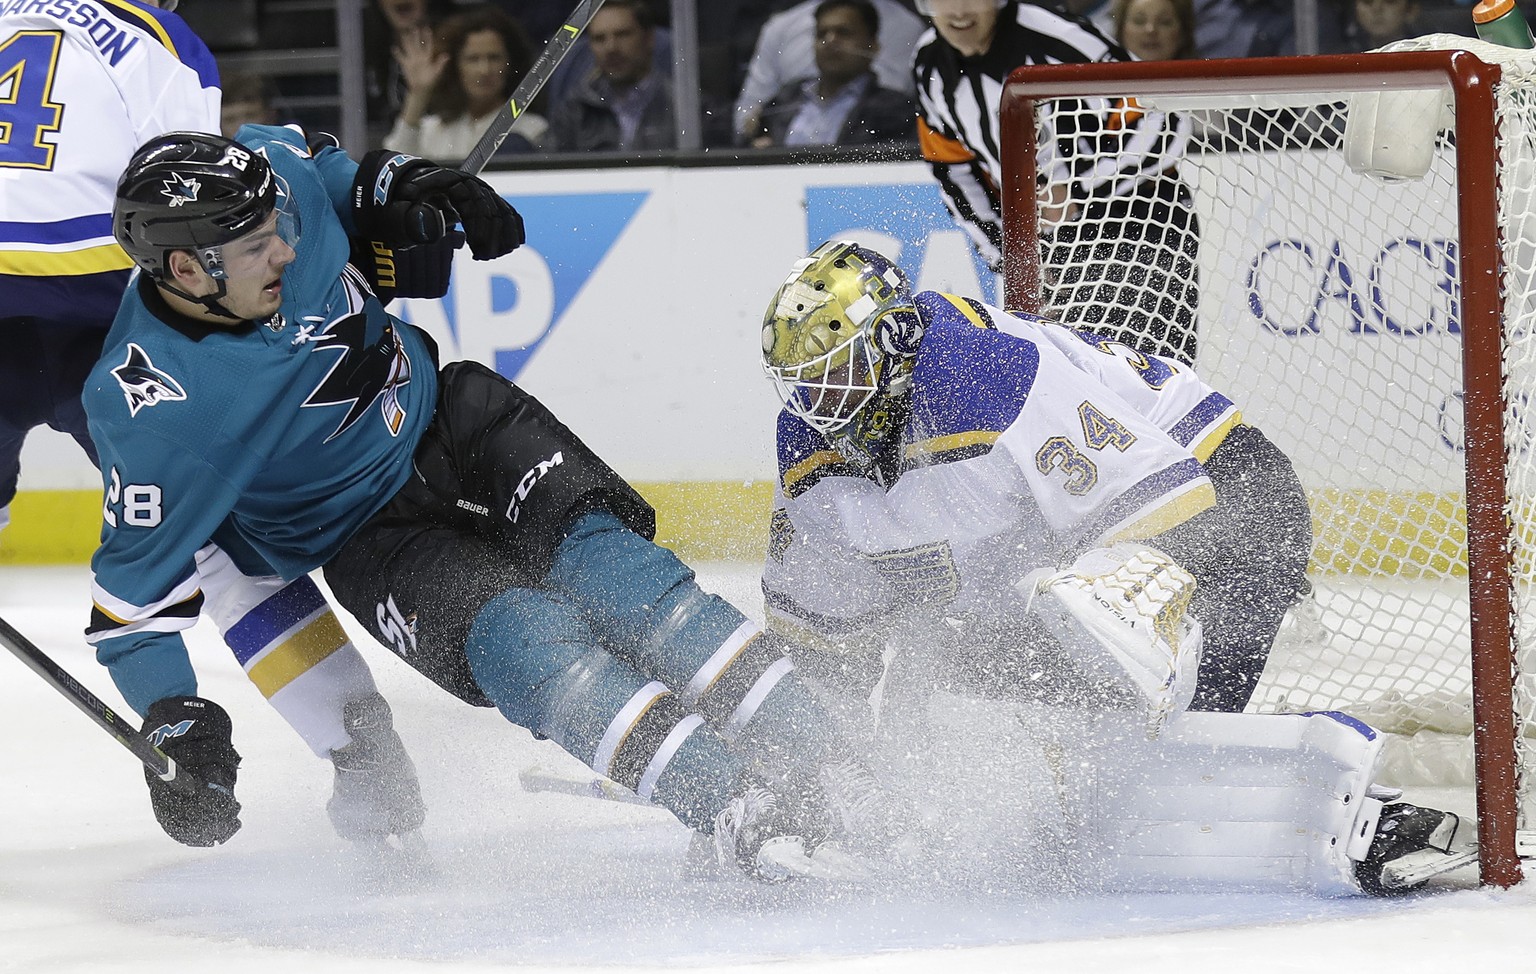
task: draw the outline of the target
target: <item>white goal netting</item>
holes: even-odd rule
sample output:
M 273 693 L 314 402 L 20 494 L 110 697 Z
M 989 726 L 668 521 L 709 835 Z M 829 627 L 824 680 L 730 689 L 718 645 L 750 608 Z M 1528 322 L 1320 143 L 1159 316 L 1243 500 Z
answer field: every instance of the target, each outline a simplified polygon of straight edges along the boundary
M 1045 305 L 1067 320 L 1112 330 L 1084 309 L 1108 299 L 1130 310 L 1182 302 L 1197 330 L 1196 365 L 1209 382 L 1238 400 L 1246 418 L 1287 451 L 1309 492 L 1314 518 L 1313 596 L 1293 613 L 1267 668 L 1253 707 L 1267 711 L 1343 709 L 1423 745 L 1398 751 L 1394 769 L 1401 777 L 1443 784 L 1470 782 L 1472 725 L 1463 349 L 1462 226 L 1452 85 L 1393 91 L 1367 70 L 1347 86 L 1312 95 L 1302 73 L 1291 92 L 1213 95 L 1211 84 L 1192 83 L 1187 93 L 1136 96 L 1105 87 L 1092 96 L 1041 101 L 1040 282 Z M 1536 406 L 1536 200 L 1536 56 L 1445 34 L 1402 42 L 1390 51 L 1464 49 L 1502 67 L 1494 130 L 1473 133 L 1499 151 L 1498 213 L 1482 215 L 1502 254 L 1503 383 L 1509 544 L 1513 550 L 1516 645 L 1536 646 L 1536 561 L 1530 555 L 1536 474 L 1530 427 Z M 1143 172 L 1145 204 L 1132 210 L 1137 246 L 1115 250 L 1111 187 L 1130 170 L 1123 122 L 1142 113 L 1175 113 L 1168 138 L 1188 141 L 1175 171 Z M 1518 666 L 1515 706 L 1523 750 L 1536 755 L 1536 687 Z M 1145 335 L 1151 351 L 1179 345 L 1165 334 Z M 1133 311 L 1122 326 L 1145 328 Z

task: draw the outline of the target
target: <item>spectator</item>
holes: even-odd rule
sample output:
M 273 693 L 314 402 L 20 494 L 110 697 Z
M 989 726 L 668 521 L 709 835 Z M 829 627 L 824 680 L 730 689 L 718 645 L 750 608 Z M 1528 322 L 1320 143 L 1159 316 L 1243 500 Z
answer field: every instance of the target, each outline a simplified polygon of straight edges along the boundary
M 1293 0 L 1195 0 L 1195 47 L 1207 58 L 1255 57 L 1295 54 L 1296 50 Z
M 1114 39 L 1139 60 L 1189 59 L 1197 56 L 1194 38 L 1194 19 L 1193 0 L 1112 0 L 1111 11 Z
M 915 101 L 904 93 L 881 87 L 870 66 L 878 54 L 879 14 L 870 0 L 821 0 L 815 10 L 815 63 L 819 76 L 784 86 L 764 108 L 759 118 L 759 131 L 751 141 L 753 147 L 880 143 L 904 140 L 915 141 Z
M 396 123 L 384 143 L 391 149 L 457 163 L 469 153 L 509 97 L 514 86 L 532 64 L 532 51 L 521 25 L 497 8 L 486 5 L 467 9 L 444 22 L 437 38 L 427 47 L 401 51 L 401 63 L 406 72 L 408 93 Z M 528 151 L 540 144 L 549 123 L 534 112 L 524 112 L 515 131 L 503 145 L 500 152 Z
M 596 66 L 551 109 L 551 131 L 554 149 L 564 152 L 605 151 L 633 151 L 674 148 L 676 143 L 671 79 L 654 67 L 655 28 L 652 13 L 644 0 L 608 0 L 594 17 L 586 32 Z
M 363 19 L 366 109 L 371 142 L 376 141 L 392 124 L 402 109 L 407 91 L 407 84 L 400 60 L 401 51 L 425 49 L 431 45 L 433 28 L 452 12 L 450 0 L 374 0 L 367 9 Z
M 241 125 L 248 124 L 274 125 L 280 124 L 270 84 L 264 76 L 246 73 L 235 73 L 225 77 L 222 86 L 223 97 L 220 116 L 221 133 L 227 138 L 232 138 Z
M 1343 36 L 1334 53 L 1369 51 L 1418 34 L 1419 5 L 1416 0 L 1353 0 L 1350 17 L 1344 27 Z
M 819 0 L 805 0 L 768 19 L 760 32 L 734 112 L 735 129 L 739 136 L 755 130 L 759 124 L 752 119 L 773 95 L 787 85 L 814 76 L 815 12 Z M 912 53 L 925 28 L 924 22 L 896 0 L 873 0 L 880 17 L 879 53 L 871 66 L 882 86 L 906 93 L 913 93 L 914 85 L 910 70 Z

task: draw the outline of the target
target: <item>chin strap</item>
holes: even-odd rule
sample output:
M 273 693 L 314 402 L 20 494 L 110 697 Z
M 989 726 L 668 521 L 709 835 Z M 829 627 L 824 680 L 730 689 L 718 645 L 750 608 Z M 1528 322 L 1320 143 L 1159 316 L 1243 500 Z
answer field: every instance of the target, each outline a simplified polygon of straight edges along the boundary
M 219 288 L 213 295 L 197 296 L 178 288 L 166 278 L 156 278 L 156 285 L 188 301 L 198 304 L 211 314 L 235 321 L 245 320 L 218 303 L 227 293 L 227 286 L 222 279 L 214 278 Z

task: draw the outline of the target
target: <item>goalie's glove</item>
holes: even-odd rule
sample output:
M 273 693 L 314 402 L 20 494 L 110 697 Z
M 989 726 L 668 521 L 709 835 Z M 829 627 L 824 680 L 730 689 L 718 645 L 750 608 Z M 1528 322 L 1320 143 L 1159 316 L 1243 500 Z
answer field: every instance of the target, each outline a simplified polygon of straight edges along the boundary
M 147 768 L 145 774 L 154 813 L 164 832 L 184 845 L 204 847 L 225 842 L 240 829 L 240 805 L 233 795 L 240 758 L 231 743 L 232 724 L 228 715 L 219 705 L 198 697 L 181 696 L 162 699 L 149 706 L 142 734 L 176 763 L 177 778 L 166 782 Z
M 1065 572 L 1033 572 L 1016 586 L 1031 610 L 1049 628 L 1085 674 L 1129 699 L 1148 703 L 1148 737 L 1155 738 L 1169 718 L 1187 709 L 1194 692 L 1203 638 L 1198 622 L 1186 614 L 1197 585 L 1193 577 L 1166 554 L 1142 544 L 1123 543 L 1085 553 Z
M 441 166 L 421 158 L 384 149 L 371 152 L 361 160 L 352 189 L 354 220 L 362 236 L 383 241 L 387 246 L 400 248 L 437 242 L 456 224 L 461 222 L 474 259 L 487 260 L 504 255 L 526 242 L 523 220 L 516 210 L 486 183 L 471 174 Z
M 336 771 L 333 794 L 326 808 L 337 835 L 352 841 L 381 842 L 390 835 L 402 836 L 421 827 L 426 814 L 414 765 L 393 727 L 391 710 L 382 696 L 376 692 L 344 704 L 342 720 L 352 742 L 330 753 Z

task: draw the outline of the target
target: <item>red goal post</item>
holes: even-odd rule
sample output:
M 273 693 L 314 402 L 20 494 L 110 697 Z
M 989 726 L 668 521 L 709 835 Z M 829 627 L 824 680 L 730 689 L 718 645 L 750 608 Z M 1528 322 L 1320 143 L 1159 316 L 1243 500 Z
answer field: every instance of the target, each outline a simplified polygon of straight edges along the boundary
M 1321 643 L 1266 671 L 1256 710 L 1346 709 L 1374 723 L 1393 712 L 1409 736 L 1464 704 L 1475 749 L 1475 790 L 1484 883 L 1516 884 L 1527 843 L 1520 786 L 1534 707 L 1520 691 L 1518 631 L 1536 624 L 1536 610 L 1525 604 L 1535 475 L 1526 483 L 1525 396 L 1529 364 L 1506 338 L 1536 331 L 1527 314 L 1532 242 L 1511 192 L 1530 179 L 1535 127 L 1522 114 L 1536 106 L 1531 52 L 1492 51 L 1465 37 L 1405 41 L 1410 49 L 1363 55 L 1035 66 L 1018 69 L 1007 81 L 1001 103 L 1005 285 L 1009 307 L 1051 311 L 1063 270 L 1042 256 L 1065 224 L 1088 219 L 1091 174 L 1113 171 L 1114 133 L 1082 121 L 1126 109 L 1188 116 L 1189 141 L 1176 168 L 1190 189 L 1199 222 L 1198 367 L 1292 456 L 1312 499 L 1319 544 L 1311 571 L 1325 623 Z M 1353 113 L 1361 125 L 1368 99 L 1404 91 L 1420 106 L 1446 100 L 1445 125 L 1381 108 L 1383 125 L 1433 140 L 1431 171 L 1385 183 L 1350 170 L 1345 130 Z M 1080 116 L 1047 129 L 1081 133 L 1075 140 L 1041 136 L 1041 122 L 1059 111 Z M 1044 141 L 1055 155 L 1040 175 L 1037 147 Z

